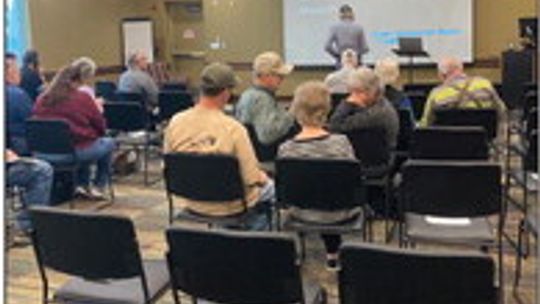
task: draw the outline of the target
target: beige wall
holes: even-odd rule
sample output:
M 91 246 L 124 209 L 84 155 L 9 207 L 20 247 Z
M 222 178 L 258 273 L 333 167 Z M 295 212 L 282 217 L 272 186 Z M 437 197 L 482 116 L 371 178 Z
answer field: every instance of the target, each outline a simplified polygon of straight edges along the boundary
M 91 56 L 101 65 L 120 65 L 120 20 L 125 17 L 153 17 L 155 21 L 156 39 L 160 59 L 169 62 L 176 71 L 185 74 L 194 81 L 206 61 L 219 60 L 236 63 L 249 63 L 257 53 L 270 49 L 282 52 L 282 2 L 278 0 L 201 0 L 204 9 L 201 14 L 190 12 L 181 4 L 189 1 L 175 0 L 31 0 L 30 5 L 34 47 L 41 52 L 45 68 L 57 68 L 73 57 L 84 55 Z M 537 15 L 536 0 L 473 0 L 474 4 L 475 23 L 474 28 L 474 53 L 476 59 L 500 59 L 501 52 L 511 43 L 517 44 L 517 19 L 522 16 Z M 307 79 L 322 79 L 328 71 L 297 71 L 286 80 L 280 94 L 290 95 L 297 84 Z M 500 81 L 500 67 L 480 68 L 469 69 L 470 73 L 486 76 L 494 81 Z M 433 68 L 415 70 L 415 80 L 420 81 L 436 81 L 436 74 Z M 249 64 L 244 64 L 239 73 L 243 80 L 243 88 L 250 83 Z M 209 43 L 217 40 L 217 36 L 226 46 L 217 50 L 208 50 Z M 196 39 L 183 39 L 182 32 L 189 28 L 196 30 L 197 34 Z M 206 56 L 202 58 L 190 56 L 192 51 L 204 51 Z

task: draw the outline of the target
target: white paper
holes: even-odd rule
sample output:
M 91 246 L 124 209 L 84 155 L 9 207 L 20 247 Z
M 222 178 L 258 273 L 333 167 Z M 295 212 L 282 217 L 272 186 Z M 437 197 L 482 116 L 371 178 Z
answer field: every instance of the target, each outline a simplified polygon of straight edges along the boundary
M 438 225 L 461 226 L 466 226 L 471 224 L 471 220 L 468 218 L 457 218 L 441 217 L 429 216 L 425 216 L 426 223 L 427 222 L 431 224 Z

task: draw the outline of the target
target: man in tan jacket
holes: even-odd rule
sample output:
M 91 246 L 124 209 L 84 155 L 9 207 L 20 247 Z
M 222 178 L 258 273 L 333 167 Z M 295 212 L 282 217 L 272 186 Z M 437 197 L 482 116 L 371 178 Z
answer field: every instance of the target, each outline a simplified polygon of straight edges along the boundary
M 192 108 L 175 115 L 170 122 L 165 132 L 164 153 L 179 152 L 189 152 L 231 155 L 236 157 L 239 162 L 240 171 L 244 184 L 248 208 L 253 208 L 260 202 L 274 201 L 274 185 L 272 180 L 261 170 L 246 130 L 243 125 L 231 117 L 224 114 L 223 109 L 229 100 L 237 81 L 232 69 L 227 65 L 219 63 L 212 63 L 203 70 L 201 76 L 201 96 L 197 104 Z M 243 209 L 241 201 L 224 202 L 220 204 L 182 199 L 180 203 L 182 208 L 186 208 L 198 213 L 216 216 L 226 216 L 241 213 Z M 257 208 L 250 211 L 254 214 L 248 221 L 248 226 L 255 230 L 264 229 L 267 225 L 264 213 L 255 211 L 265 208 Z

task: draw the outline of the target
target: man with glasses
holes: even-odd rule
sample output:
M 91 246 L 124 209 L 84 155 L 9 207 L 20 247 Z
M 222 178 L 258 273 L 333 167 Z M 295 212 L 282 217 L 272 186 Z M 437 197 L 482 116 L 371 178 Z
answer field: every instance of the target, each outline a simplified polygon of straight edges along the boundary
M 247 132 L 243 125 L 223 112 L 225 106 L 231 98 L 233 88 L 237 85 L 237 80 L 231 68 L 227 65 L 219 63 L 212 63 L 203 70 L 201 76 L 201 95 L 196 105 L 190 109 L 177 114 L 172 118 L 165 132 L 164 147 L 164 153 L 183 152 L 189 152 L 205 154 L 218 154 L 231 155 L 237 158 L 239 163 L 241 176 L 244 184 L 248 208 L 252 208 L 262 202 L 272 202 L 274 198 L 274 183 L 265 173 L 261 171 Z M 243 205 L 241 201 L 224 202 L 220 204 L 182 199 L 180 208 L 186 208 L 197 213 L 214 216 L 227 216 L 236 214 L 243 211 Z M 247 223 L 252 230 L 265 230 L 268 225 L 264 212 L 264 208 L 254 208 Z
M 253 126 L 258 139 L 262 144 L 269 145 L 279 143 L 291 133 L 294 122 L 293 117 L 282 108 L 278 106 L 275 93 L 281 84 L 285 76 L 289 74 L 293 70 L 293 66 L 284 63 L 280 55 L 274 52 L 265 52 L 256 57 L 253 64 L 253 85 L 243 92 L 236 107 L 235 117 L 244 124 Z

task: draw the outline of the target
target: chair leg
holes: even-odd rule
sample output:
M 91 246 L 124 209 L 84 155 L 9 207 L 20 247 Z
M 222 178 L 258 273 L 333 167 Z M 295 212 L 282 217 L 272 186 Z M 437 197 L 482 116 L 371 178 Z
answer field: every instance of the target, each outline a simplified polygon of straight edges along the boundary
M 521 266 L 523 256 L 522 247 L 522 241 L 524 226 L 524 221 L 522 220 L 519 225 L 518 230 L 518 236 L 517 245 L 515 273 L 514 284 L 514 289 L 517 289 L 519 285 L 519 282 L 521 278 L 521 270 L 522 264 Z
M 170 227 L 173 223 L 174 212 L 173 199 L 171 195 L 172 194 L 167 193 L 167 197 L 169 205 L 169 225 Z
M 299 232 L 298 235 L 300 239 L 300 243 L 301 247 L 300 248 L 301 252 L 300 257 L 301 255 L 301 260 L 304 261 L 306 257 L 306 251 L 305 236 L 303 232 Z
M 143 163 L 144 169 L 143 167 L 144 175 L 144 185 L 147 186 L 148 184 L 148 168 L 149 148 L 148 144 L 146 144 L 144 150 L 144 165 Z
M 180 298 L 178 294 L 177 290 L 174 290 L 173 288 L 172 292 L 173 300 L 175 304 L 181 304 Z

